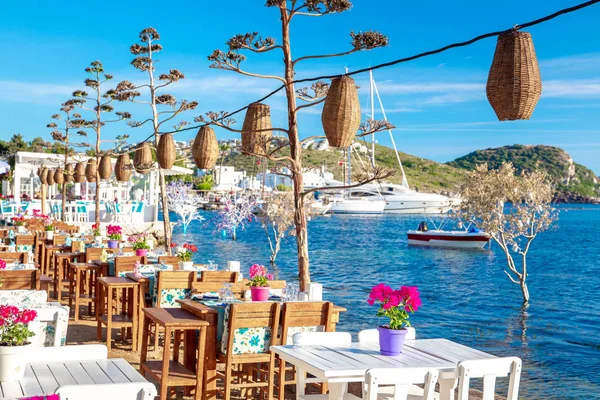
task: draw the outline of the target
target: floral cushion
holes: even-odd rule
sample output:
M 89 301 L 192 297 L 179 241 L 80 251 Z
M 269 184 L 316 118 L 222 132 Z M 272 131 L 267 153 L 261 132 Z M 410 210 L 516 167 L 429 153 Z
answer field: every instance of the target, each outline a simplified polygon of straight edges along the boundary
M 272 332 L 270 327 L 256 327 L 252 328 L 237 328 L 234 334 L 233 347 L 233 355 L 246 354 L 250 354 L 265 353 L 269 351 L 272 337 Z M 227 343 L 229 335 L 229 320 L 230 306 L 225 308 L 224 321 L 224 326 L 221 344 L 221 352 L 226 355 L 227 349 Z
M 45 304 L 47 301 L 47 292 L 42 290 L 0 290 L 0 304 L 5 305 L 18 305 L 22 303 L 25 304 Z
M 69 307 L 56 302 L 37 305 L 32 308 L 38 312 L 38 316 L 37 320 L 38 324 L 35 332 L 37 343 L 44 347 L 53 347 L 57 342 L 57 332 L 60 332 L 59 345 L 63 347 L 66 343 L 67 332 L 69 316 Z
M 16 247 L 17 252 L 31 252 L 33 248 L 33 245 L 25 244 L 21 244 Z
M 176 301 L 188 298 L 191 296 L 191 289 L 187 288 L 174 288 L 170 289 L 161 289 L 160 303 L 156 305 L 157 299 L 153 297 L 153 307 L 175 308 L 179 308 L 180 304 Z

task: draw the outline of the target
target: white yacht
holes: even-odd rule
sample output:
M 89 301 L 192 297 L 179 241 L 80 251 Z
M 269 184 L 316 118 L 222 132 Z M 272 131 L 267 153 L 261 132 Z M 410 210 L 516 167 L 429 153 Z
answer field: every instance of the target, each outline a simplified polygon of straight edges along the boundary
M 331 206 L 328 212 L 334 214 L 347 214 L 364 215 L 383 214 L 386 203 L 383 197 L 376 192 L 364 191 L 353 191 L 338 194 L 327 198 Z
M 445 213 L 450 210 L 452 205 L 456 203 L 449 198 L 440 194 L 419 192 L 412 190 L 405 186 L 396 184 L 386 183 L 374 183 L 365 185 L 358 188 L 370 191 L 376 191 L 384 197 L 386 204 L 385 203 L 384 213 L 406 214 L 436 214 Z

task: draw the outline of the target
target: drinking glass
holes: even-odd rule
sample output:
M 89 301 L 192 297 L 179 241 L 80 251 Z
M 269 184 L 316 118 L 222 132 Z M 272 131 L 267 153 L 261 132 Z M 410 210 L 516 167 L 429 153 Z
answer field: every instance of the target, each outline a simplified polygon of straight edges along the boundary
M 207 267 L 209 271 L 216 271 L 218 267 L 218 264 L 214 263 L 214 261 L 212 260 L 208 260 L 209 265 Z
M 295 288 L 293 284 L 287 283 L 285 287 L 283 288 L 282 293 L 282 299 L 285 301 L 292 301 L 296 300 L 296 292 Z

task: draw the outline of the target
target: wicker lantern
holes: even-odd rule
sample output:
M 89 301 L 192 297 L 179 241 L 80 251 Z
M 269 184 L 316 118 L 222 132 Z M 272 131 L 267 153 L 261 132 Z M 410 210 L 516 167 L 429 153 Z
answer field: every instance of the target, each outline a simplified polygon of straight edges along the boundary
M 486 91 L 488 99 L 497 116 L 500 121 L 511 120 L 529 120 L 541 95 L 542 89 L 542 83 L 537 59 L 532 39 L 531 34 L 513 30 L 499 36 L 494 57 L 487 81 Z
M 41 183 L 43 184 L 47 184 L 48 183 L 47 180 L 48 171 L 46 168 L 42 167 L 40 170 L 40 175 L 39 175 Z
M 64 172 L 63 168 L 58 167 L 54 172 L 54 179 L 55 183 L 59 184 L 63 184 L 64 182 Z
M 55 181 L 54 180 L 54 170 L 52 169 L 48 169 L 47 172 L 46 180 L 47 184 L 51 186 L 54 185 Z
M 37 169 L 37 173 L 36 171 L 38 177 L 41 178 L 42 172 L 42 167 L 41 167 Z
M 348 76 L 343 76 L 332 80 L 324 105 L 322 112 L 322 123 L 324 131 L 330 146 L 337 148 L 347 148 L 351 145 L 360 126 L 361 116 L 360 106 L 357 88 L 353 79 Z
M 242 127 L 242 154 L 265 156 L 265 151 L 272 136 L 272 127 L 269 106 L 261 103 L 253 103 L 249 105 Z
M 115 174 L 117 181 L 122 182 L 126 182 L 130 179 L 132 171 L 131 163 L 130 158 L 128 153 L 125 153 L 118 156 L 115 166 Z
M 148 143 L 144 141 L 144 143 L 139 144 L 134 156 L 134 162 L 133 160 L 135 170 L 139 173 L 144 174 L 148 173 L 153 163 L 152 158 L 152 154 L 151 149 Z
M 85 164 L 82 162 L 78 162 L 75 167 L 74 177 L 74 181 L 77 183 L 83 183 L 85 180 Z
M 64 178 L 65 183 L 72 183 L 74 179 L 74 165 L 72 164 L 67 164 L 65 169 Z
M 100 179 L 106 180 L 110 179 L 111 173 L 112 175 L 112 170 L 111 157 L 107 155 L 105 155 L 101 157 L 98 170 L 100 177 Z
M 90 158 L 87 162 L 85 170 L 85 176 L 88 182 L 96 182 L 97 166 L 96 159 L 94 158 Z
M 157 158 L 159 166 L 163 169 L 168 169 L 172 168 L 175 162 L 176 158 L 176 153 L 175 142 L 172 134 L 168 133 L 160 136 L 157 148 Z
M 214 167 L 219 157 L 219 147 L 214 130 L 208 126 L 201 126 L 193 143 L 191 151 L 196 165 L 200 169 L 209 169 Z

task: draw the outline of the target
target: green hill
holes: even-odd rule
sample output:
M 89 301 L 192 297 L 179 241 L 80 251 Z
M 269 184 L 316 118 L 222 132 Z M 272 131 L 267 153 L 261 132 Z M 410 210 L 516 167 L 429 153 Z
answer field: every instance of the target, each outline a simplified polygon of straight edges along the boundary
M 448 165 L 470 171 L 476 164 L 487 163 L 491 168 L 496 168 L 504 161 L 512 162 L 518 172 L 539 169 L 545 169 L 551 177 L 556 190 L 556 197 L 563 200 L 574 199 L 580 201 L 584 198 L 598 197 L 600 193 L 600 181 L 590 169 L 574 162 L 568 153 L 561 149 L 556 147 L 540 145 L 514 145 L 475 151 L 448 163 Z

